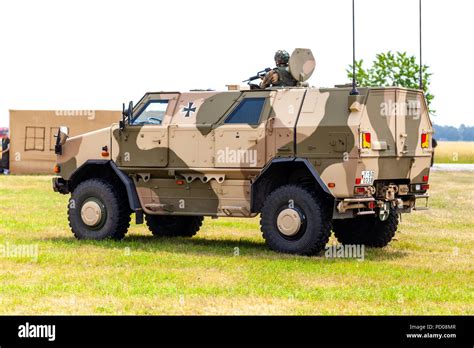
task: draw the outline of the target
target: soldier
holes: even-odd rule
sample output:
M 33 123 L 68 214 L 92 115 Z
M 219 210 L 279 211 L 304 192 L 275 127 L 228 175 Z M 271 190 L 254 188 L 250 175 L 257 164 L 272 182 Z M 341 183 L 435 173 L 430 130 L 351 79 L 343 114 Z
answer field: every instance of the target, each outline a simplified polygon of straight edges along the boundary
M 276 67 L 267 73 L 260 84 L 260 87 L 263 89 L 271 86 L 275 87 L 296 86 L 297 82 L 290 73 L 288 64 L 290 56 L 288 52 L 284 50 L 279 50 L 275 53 L 274 60 L 275 58 Z
M 9 174 L 9 160 L 10 140 L 7 134 L 2 138 L 1 145 L 1 151 L 2 157 L 1 155 L 0 169 L 0 173 L 7 175 Z

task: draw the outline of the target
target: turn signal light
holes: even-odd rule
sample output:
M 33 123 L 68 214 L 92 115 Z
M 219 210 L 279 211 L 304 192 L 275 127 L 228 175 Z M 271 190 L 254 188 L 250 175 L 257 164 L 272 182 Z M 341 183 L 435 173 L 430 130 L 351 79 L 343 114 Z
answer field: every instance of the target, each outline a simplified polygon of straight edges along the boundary
M 421 188 L 424 192 L 425 191 L 429 189 L 429 184 L 423 184 L 422 186 L 421 184 Z
M 428 175 L 426 175 L 422 177 L 422 181 L 424 182 L 428 182 L 428 177 L 429 179 Z
M 184 185 L 185 181 L 180 179 L 178 179 L 177 181 L 176 179 L 176 184 L 179 185 Z
M 366 192 L 366 188 L 364 187 L 355 187 L 354 191 L 355 191 L 356 194 L 365 194 Z
M 105 147 L 102 147 L 102 151 L 101 153 L 102 157 L 108 157 L 109 155 L 108 147 L 107 146 L 103 146 Z
M 333 188 L 337 185 L 334 183 L 328 183 L 328 187 L 331 188 Z
M 368 202 L 368 208 L 370 209 L 374 209 L 376 205 L 376 202 L 374 201 L 370 201 L 372 202 Z
M 361 178 L 356 178 L 355 180 L 355 184 L 358 185 L 362 184 L 361 183 Z
M 362 133 L 362 148 L 371 148 L 371 133 Z
M 61 169 L 59 165 L 55 165 L 53 169 L 54 173 L 59 174 L 61 170 Z
M 425 133 L 422 133 L 421 136 L 421 148 L 429 148 L 429 134 Z

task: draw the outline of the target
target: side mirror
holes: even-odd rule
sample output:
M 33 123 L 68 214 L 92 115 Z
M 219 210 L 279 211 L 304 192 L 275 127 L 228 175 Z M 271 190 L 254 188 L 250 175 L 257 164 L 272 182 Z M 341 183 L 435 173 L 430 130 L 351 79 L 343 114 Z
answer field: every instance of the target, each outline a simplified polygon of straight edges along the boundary
M 59 143 L 60 145 L 64 145 L 68 137 L 69 131 L 68 127 L 62 126 L 59 129 Z
M 122 131 L 125 127 L 125 123 L 127 112 L 127 110 L 125 108 L 125 103 L 123 103 L 122 112 L 122 119 L 119 123 L 119 127 Z
M 62 153 L 62 146 L 66 143 L 68 136 L 69 130 L 67 127 L 61 126 L 60 128 L 59 126 L 58 132 L 56 136 L 55 153 L 59 155 L 63 154 Z
M 123 103 L 122 114 L 122 119 L 119 123 L 119 127 L 123 130 L 127 124 L 129 124 L 131 119 L 133 118 L 133 103 L 131 100 L 129 103 L 128 109 L 125 109 L 125 103 Z

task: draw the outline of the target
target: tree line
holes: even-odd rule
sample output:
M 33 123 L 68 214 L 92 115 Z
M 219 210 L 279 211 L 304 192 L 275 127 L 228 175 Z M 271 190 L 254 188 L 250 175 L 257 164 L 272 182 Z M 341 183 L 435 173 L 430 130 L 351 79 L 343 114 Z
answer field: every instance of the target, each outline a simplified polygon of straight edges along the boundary
M 434 124 L 433 126 L 435 131 L 434 138 L 441 141 L 474 141 L 474 126 L 467 126 L 462 124 L 457 128 L 453 126 L 442 126 Z

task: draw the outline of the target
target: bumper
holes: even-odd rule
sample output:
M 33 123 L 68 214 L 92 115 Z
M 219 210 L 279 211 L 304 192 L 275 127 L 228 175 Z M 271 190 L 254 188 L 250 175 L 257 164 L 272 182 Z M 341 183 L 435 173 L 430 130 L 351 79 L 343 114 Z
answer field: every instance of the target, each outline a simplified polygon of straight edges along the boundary
M 62 194 L 66 194 L 70 193 L 68 185 L 68 181 L 60 177 L 54 177 L 52 180 L 53 190 Z
M 392 200 L 377 199 L 373 197 L 353 197 L 335 201 L 334 217 L 332 218 L 339 219 L 348 218 L 356 216 L 367 215 L 376 215 L 376 209 L 382 209 L 384 203 L 389 203 L 394 207 L 396 207 L 399 213 L 409 213 L 413 210 L 428 210 L 428 203 L 429 193 L 424 193 L 422 194 L 412 194 L 404 197 L 402 196 L 397 197 Z M 424 205 L 417 205 L 418 200 L 424 200 Z

